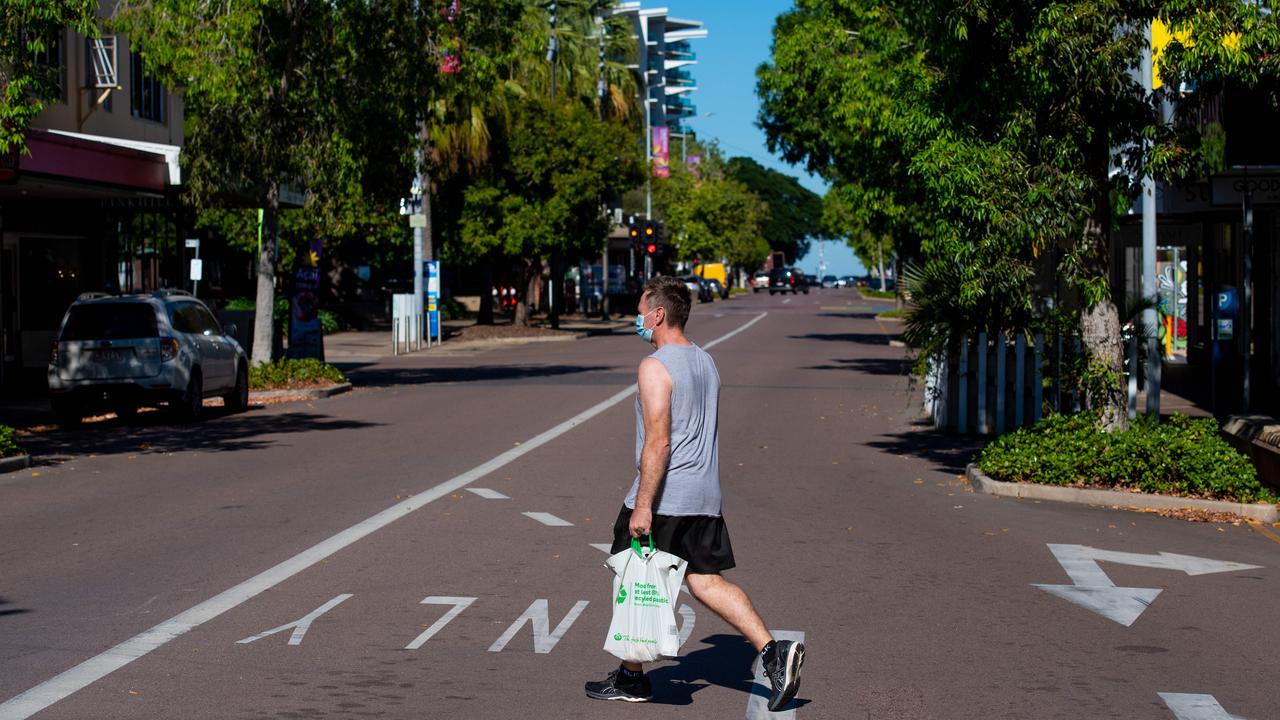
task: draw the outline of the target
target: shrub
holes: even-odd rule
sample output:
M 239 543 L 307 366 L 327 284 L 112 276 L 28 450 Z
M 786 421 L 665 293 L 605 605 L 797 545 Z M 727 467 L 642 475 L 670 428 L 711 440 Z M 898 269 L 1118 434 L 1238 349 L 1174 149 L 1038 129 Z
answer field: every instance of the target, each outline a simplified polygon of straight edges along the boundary
M 289 331 L 290 299 L 278 296 L 274 298 L 273 311 L 273 322 L 279 326 L 284 337 L 288 337 Z M 321 308 L 318 313 L 323 335 L 327 335 L 340 331 L 344 326 L 339 317 L 331 311 Z M 251 298 L 237 298 L 228 301 L 224 309 L 231 311 L 255 311 L 257 302 Z
M 0 457 L 8 457 L 22 454 L 23 451 L 16 438 L 16 434 L 13 428 L 6 425 L 0 425 Z
M 1049 416 L 1033 427 L 1020 429 L 996 439 L 980 453 L 978 464 L 984 473 L 996 480 L 1059 485 L 1121 488 L 1151 493 L 1212 498 L 1249 503 L 1260 501 L 1280 502 L 1280 497 L 1259 482 L 1250 460 L 1235 450 L 1220 436 L 1217 422 L 1211 418 L 1195 419 L 1176 414 L 1164 424 L 1147 417 L 1136 418 L 1126 432 L 1108 433 L 1098 430 L 1094 413 Z
M 896 291 L 883 291 L 876 289 L 872 289 L 868 287 L 859 288 L 859 292 L 866 297 L 880 299 L 896 299 Z
M 315 359 L 289 359 L 285 358 L 269 363 L 260 363 L 250 368 L 250 386 L 254 389 L 290 389 L 321 385 L 345 383 L 348 379 L 338 368 Z

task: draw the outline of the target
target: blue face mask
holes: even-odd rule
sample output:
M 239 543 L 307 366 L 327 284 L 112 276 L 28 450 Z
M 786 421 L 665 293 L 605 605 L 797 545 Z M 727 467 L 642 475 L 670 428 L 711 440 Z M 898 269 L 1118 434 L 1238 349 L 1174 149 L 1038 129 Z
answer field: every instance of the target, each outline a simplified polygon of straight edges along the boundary
M 638 314 L 635 323 L 635 330 L 638 336 L 646 342 L 651 342 L 653 337 L 654 332 L 654 328 L 647 328 L 644 326 L 645 318 L 648 313 L 643 314 Z M 649 313 L 653 313 L 652 309 Z

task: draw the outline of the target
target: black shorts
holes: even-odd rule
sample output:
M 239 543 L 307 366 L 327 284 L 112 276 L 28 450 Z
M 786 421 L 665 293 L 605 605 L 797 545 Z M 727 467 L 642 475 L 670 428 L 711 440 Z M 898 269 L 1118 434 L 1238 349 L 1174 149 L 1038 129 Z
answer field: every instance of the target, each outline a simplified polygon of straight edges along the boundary
M 665 516 L 654 514 L 650 533 L 657 548 L 688 561 L 687 572 L 698 574 L 713 574 L 736 567 L 726 524 L 722 517 L 704 516 Z M 631 538 L 629 526 L 632 510 L 623 506 L 615 523 L 613 544 L 610 553 L 616 553 L 631 547 Z

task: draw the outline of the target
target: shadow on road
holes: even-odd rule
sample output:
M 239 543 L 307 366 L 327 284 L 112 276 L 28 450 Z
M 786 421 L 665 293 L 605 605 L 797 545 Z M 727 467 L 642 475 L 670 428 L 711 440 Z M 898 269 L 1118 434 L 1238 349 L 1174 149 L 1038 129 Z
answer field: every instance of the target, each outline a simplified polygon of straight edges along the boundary
M 867 443 L 868 446 L 899 455 L 909 455 L 924 458 L 949 472 L 959 474 L 964 472 L 967 465 L 974 460 L 978 451 L 986 444 L 986 440 L 977 436 L 963 436 L 923 427 L 917 429 L 907 430 L 898 435 L 885 435 L 878 439 Z
M 768 689 L 754 686 L 753 665 L 756 652 L 745 639 L 737 635 L 717 634 L 702 639 L 712 647 L 700 649 L 676 659 L 676 664 L 659 667 L 649 673 L 653 686 L 655 703 L 674 705 L 690 705 L 694 693 L 712 684 L 746 693 L 754 692 L 768 698 Z M 811 701 L 797 698 L 787 708 L 803 707 Z
M 794 339 L 813 340 L 835 342 L 847 342 L 870 345 L 888 346 L 892 337 L 882 333 L 812 333 L 804 335 L 793 335 L 787 337 Z
M 252 411 L 242 414 L 231 414 L 216 408 L 206 408 L 208 419 L 197 423 L 174 425 L 167 413 L 141 413 L 134 422 L 109 421 L 74 430 L 60 430 L 34 434 L 22 441 L 25 447 L 37 461 L 36 465 L 54 464 L 72 457 L 90 454 L 106 455 L 126 453 L 165 453 L 185 451 L 221 452 L 251 450 L 274 445 L 274 435 L 342 430 L 371 427 L 374 423 L 337 419 L 313 413 L 295 412 L 284 414 L 269 414 Z
M 544 365 L 478 366 L 447 368 L 408 368 L 374 367 L 353 364 L 345 366 L 337 363 L 357 387 L 384 387 L 436 383 L 492 382 L 497 381 L 524 380 L 574 375 L 616 369 L 610 366 L 562 365 Z
M 11 615 L 21 614 L 31 612 L 31 610 L 27 608 L 22 608 L 4 607 L 11 604 L 6 598 L 0 596 L 0 617 Z
M 912 377 L 910 373 L 911 362 L 904 358 L 857 358 L 843 359 L 833 358 L 831 364 L 809 366 L 805 369 L 822 370 L 843 370 L 864 373 L 874 375 Z

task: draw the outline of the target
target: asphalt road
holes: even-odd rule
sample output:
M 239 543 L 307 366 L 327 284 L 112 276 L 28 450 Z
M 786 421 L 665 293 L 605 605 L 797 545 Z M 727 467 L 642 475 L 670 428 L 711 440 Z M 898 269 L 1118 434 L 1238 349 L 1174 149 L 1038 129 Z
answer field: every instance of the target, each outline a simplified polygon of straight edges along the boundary
M 106 424 L 40 436 L 32 448 L 45 462 L 31 471 L 0 477 L 0 719 L 36 718 L 738 718 L 760 716 L 750 648 L 728 626 L 686 595 L 681 615 L 689 635 L 680 659 L 654 667 L 655 703 L 638 705 L 587 700 L 581 686 L 615 666 L 601 648 L 610 613 L 610 578 L 601 549 L 634 472 L 633 372 L 647 347 L 632 335 L 494 348 L 490 352 L 407 356 L 353 369 L 363 388 L 329 400 L 273 406 L 175 429 L 145 414 L 137 426 Z M 1192 523 L 1118 510 L 992 498 L 971 493 L 959 475 L 974 445 L 912 425 L 920 405 L 889 323 L 850 290 L 791 297 L 749 296 L 697 307 L 689 327 L 695 341 L 711 347 L 722 377 L 721 456 L 726 513 L 739 566 L 726 575 L 745 587 L 772 629 L 806 638 L 808 653 L 801 693 L 788 712 L 799 719 L 1046 718 L 1280 718 L 1273 669 L 1280 640 L 1280 543 L 1250 527 Z M 1239 564 L 1206 566 L 1162 552 Z M 1127 626 L 1088 605 L 1134 616 Z

